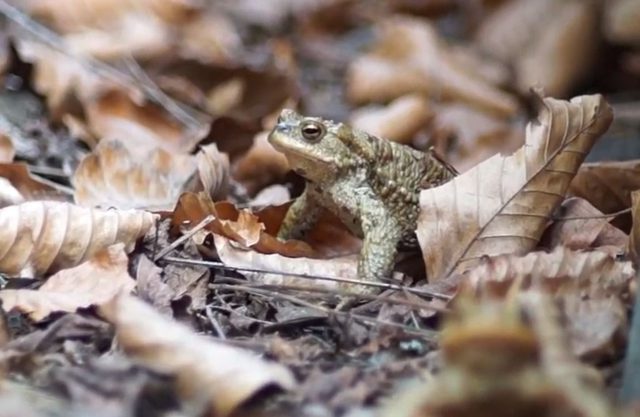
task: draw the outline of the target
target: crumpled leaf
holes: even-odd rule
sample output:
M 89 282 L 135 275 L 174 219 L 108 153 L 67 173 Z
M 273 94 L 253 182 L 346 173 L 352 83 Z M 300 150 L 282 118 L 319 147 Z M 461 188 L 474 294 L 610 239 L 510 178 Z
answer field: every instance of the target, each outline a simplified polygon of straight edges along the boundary
M 241 157 L 236 162 L 233 167 L 233 173 L 235 178 L 246 187 L 248 192 L 252 194 L 279 179 L 283 178 L 290 169 L 286 156 L 280 152 L 274 149 L 267 139 L 269 132 L 264 131 L 255 136 L 251 148 Z
M 601 251 L 580 252 L 557 246 L 551 253 L 541 252 L 531 252 L 525 256 L 505 255 L 484 258 L 483 262 L 465 274 L 465 282 L 476 290 L 491 288 L 494 293 L 507 294 L 514 285 L 522 291 L 531 290 L 543 291 L 563 300 L 562 308 L 566 317 L 572 348 L 575 354 L 583 358 L 601 358 L 615 353 L 615 346 L 620 347 L 620 342 L 626 330 L 627 322 L 623 300 L 628 299 L 629 287 L 635 276 L 635 271 L 630 261 L 618 261 L 613 257 Z
M 3 133 L 0 133 L 0 163 L 12 163 L 15 156 L 15 149 L 11 140 L 9 136 Z
M 196 160 L 192 155 L 171 153 L 159 148 L 149 148 L 144 152 L 131 150 L 119 140 L 101 140 L 96 149 L 82 160 L 73 177 L 75 203 L 85 206 L 126 209 L 169 210 L 174 204 L 175 200 L 185 189 L 196 170 Z
M 233 241 L 221 235 L 213 235 L 217 253 L 223 263 L 227 266 L 260 270 L 265 272 L 242 272 L 255 282 L 276 285 L 292 285 L 310 288 L 335 289 L 344 289 L 352 292 L 361 289 L 351 284 L 341 283 L 329 280 L 307 279 L 301 276 L 315 276 L 351 279 L 357 279 L 357 255 L 335 257 L 327 259 L 317 259 L 306 257 L 297 257 L 293 258 L 281 255 L 277 253 L 266 254 L 244 249 L 233 245 Z M 362 288 L 365 292 L 367 288 Z
M 632 160 L 628 161 L 611 161 L 588 163 L 582 165 L 570 185 L 569 192 L 573 195 L 586 199 L 598 209 L 604 213 L 613 213 L 631 207 L 630 193 L 635 190 L 640 189 L 640 160 Z
M 351 116 L 351 125 L 368 133 L 379 137 L 406 144 L 410 143 L 414 136 L 419 130 L 424 128 L 432 116 L 432 112 L 426 99 L 422 96 L 413 94 L 400 97 L 396 99 L 383 108 L 362 108 L 353 112 Z
M 571 180 L 593 144 L 611 123 L 612 115 L 610 108 L 601 95 L 575 97 L 569 102 L 547 98 L 543 99 L 543 106 L 537 120 L 527 124 L 526 144 L 511 156 L 496 155 L 442 186 L 422 191 L 420 197 L 420 214 L 416 231 L 430 281 L 440 280 L 455 271 L 461 272 L 476 264 L 483 255 L 492 256 L 507 253 L 524 253 L 536 246 L 552 213 L 562 201 Z
M 98 252 L 85 262 L 75 267 L 59 271 L 48 279 L 38 290 L 24 289 L 10 290 L 0 290 L 0 298 L 3 308 L 8 311 L 14 308 L 26 314 L 34 321 L 39 321 L 45 318 L 50 314 L 56 312 L 73 312 L 78 309 L 104 303 L 120 293 L 130 293 L 135 288 L 136 282 L 128 275 L 128 258 L 124 250 L 124 244 L 118 243 Z
M 205 193 L 209 195 L 213 200 L 221 200 L 227 197 L 230 184 L 230 170 L 229 159 L 227 155 L 219 151 L 215 143 L 200 147 L 199 151 L 195 156 L 200 180 Z
M 640 190 L 637 190 L 631 193 L 632 204 L 632 208 L 633 226 L 629 238 L 629 249 L 628 247 L 629 254 L 636 267 L 640 267 Z
M 39 276 L 75 266 L 85 261 L 100 251 L 116 243 L 123 243 L 127 252 L 131 251 L 137 239 L 141 237 L 153 227 L 156 215 L 144 211 L 104 210 L 90 209 L 63 202 L 40 201 L 24 203 L 0 209 L 0 272 L 13 276 Z
M 105 304 L 100 308 L 100 312 L 115 328 L 117 340 L 124 351 L 134 360 L 158 372 L 175 376 L 179 395 L 185 400 L 198 401 L 206 401 L 211 415 L 228 416 L 242 403 L 267 386 L 277 386 L 284 389 L 292 389 L 295 381 L 290 371 L 281 365 L 267 362 L 244 350 L 197 335 L 183 325 L 168 319 L 140 300 L 129 296 L 120 296 Z
M 457 63 L 446 47 L 442 45 L 434 29 L 424 21 L 403 17 L 395 17 L 381 22 L 379 40 L 372 51 L 355 59 L 348 69 L 347 80 L 347 94 L 351 101 L 358 103 L 377 101 L 386 101 L 410 93 L 416 92 L 433 95 L 448 100 L 462 101 L 501 115 L 511 115 L 517 111 L 518 105 L 514 97 L 492 85 Z
M 628 236 L 619 229 L 610 224 L 611 218 L 603 217 L 603 213 L 597 209 L 584 199 L 576 197 L 572 197 L 565 200 L 556 212 L 552 225 L 547 228 L 541 241 L 544 246 L 552 248 L 560 246 L 575 250 L 594 249 L 604 251 L 613 256 L 623 252 L 628 242 Z
M 503 60 L 514 67 L 517 88 L 524 93 L 534 86 L 542 87 L 549 95 L 563 97 L 589 74 L 593 67 L 599 42 L 597 5 L 592 2 L 577 0 L 516 0 L 507 2 L 493 14 L 484 21 L 477 35 L 478 44 L 487 53 Z
M 59 200 L 61 201 L 68 200 L 68 195 L 55 188 L 56 184 L 43 178 L 31 174 L 26 164 L 22 163 L 0 163 L 0 176 L 8 181 L 20 194 L 24 200 Z

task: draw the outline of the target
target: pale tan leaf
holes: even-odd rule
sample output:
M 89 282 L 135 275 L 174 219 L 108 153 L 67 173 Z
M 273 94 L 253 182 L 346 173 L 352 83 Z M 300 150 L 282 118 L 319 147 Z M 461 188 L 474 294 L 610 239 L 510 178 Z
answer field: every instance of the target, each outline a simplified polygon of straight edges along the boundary
M 215 143 L 203 146 L 196 155 L 196 160 L 199 177 L 205 192 L 214 200 L 222 200 L 226 198 L 229 190 L 230 174 L 229 159 L 227 155 L 219 151 Z
M 528 124 L 525 145 L 511 156 L 496 155 L 442 186 L 422 191 L 420 197 L 420 211 L 417 234 L 430 280 L 438 280 L 455 271 L 462 272 L 476 264 L 483 255 L 492 256 L 507 253 L 524 253 L 536 246 L 552 213 L 562 201 L 568 185 L 596 139 L 608 128 L 612 118 L 610 107 L 600 95 L 575 97 L 570 102 L 545 98 L 538 119 Z
M 39 321 L 45 318 L 50 314 L 56 312 L 73 312 L 80 308 L 84 308 L 106 302 L 121 293 L 130 293 L 135 287 L 136 283 L 128 274 L 128 258 L 124 250 L 124 244 L 116 244 L 96 253 L 87 261 L 75 267 L 62 270 L 51 277 L 37 290 L 23 289 L 0 291 L 0 299 L 4 308 L 8 311 L 14 308 L 28 315 L 33 321 Z
M 604 217 L 603 213 L 597 209 L 586 200 L 576 197 L 572 197 L 565 200 L 556 212 L 553 224 L 547 228 L 541 242 L 547 247 L 554 248 L 560 246 L 575 250 L 593 249 L 606 251 L 611 254 L 622 253 L 628 242 L 628 236 L 619 229 L 609 223 L 613 218 Z
M 570 342 L 574 353 L 583 358 L 600 359 L 615 353 L 614 346 L 618 345 L 625 331 L 627 322 L 623 300 L 628 299 L 630 284 L 634 281 L 635 271 L 630 261 L 618 261 L 612 256 L 600 251 L 583 252 L 575 251 L 562 247 L 558 247 L 550 253 L 542 252 L 531 252 L 525 256 L 503 255 L 485 259 L 481 264 L 465 273 L 466 283 L 478 292 L 488 288 L 499 294 L 508 294 L 515 285 L 521 291 L 542 291 L 562 300 L 561 307 L 566 318 Z
M 366 55 L 356 58 L 349 67 L 347 77 L 347 92 L 350 100 L 359 103 L 374 101 L 387 101 L 409 93 L 424 93 L 448 100 L 461 101 L 501 115 L 510 115 L 518 111 L 518 104 L 514 97 L 491 84 L 481 77 L 474 74 L 473 70 L 458 63 L 446 46 L 439 38 L 435 29 L 426 22 L 406 17 L 395 17 L 384 20 L 380 26 L 380 36 L 373 50 Z
M 540 86 L 549 94 L 555 96 L 564 96 L 588 75 L 593 67 L 592 63 L 595 58 L 599 39 L 597 19 L 597 9 L 594 2 L 575 0 L 560 1 L 556 0 L 515 0 L 506 3 L 485 21 L 479 30 L 477 37 L 479 45 L 484 51 L 505 61 L 514 67 L 517 87 L 523 92 L 527 92 L 531 87 Z
M 235 163 L 233 169 L 234 177 L 245 186 L 250 193 L 254 193 L 277 180 L 283 178 L 290 169 L 287 159 L 282 153 L 275 150 L 267 140 L 268 132 L 264 131 L 255 136 L 252 147 L 240 158 Z
M 63 202 L 40 201 L 28 202 L 0 209 L 0 272 L 10 275 L 39 276 L 75 266 L 85 261 L 100 251 L 116 243 L 123 243 L 127 252 L 133 249 L 135 242 L 153 227 L 156 215 L 143 211 L 101 210 L 86 208 Z
M 366 132 L 373 135 L 406 144 L 410 143 L 414 136 L 419 130 L 424 128 L 432 116 L 432 112 L 426 99 L 419 95 L 413 94 L 400 97 L 384 107 L 359 109 L 351 113 L 351 125 Z
M 586 163 L 581 166 L 570 185 L 569 192 L 573 195 L 584 198 L 604 213 L 613 213 L 631 207 L 630 193 L 635 190 L 640 189 L 640 159 L 626 161 L 613 161 Z
M 212 338 L 207 338 L 197 335 L 185 326 L 167 318 L 142 301 L 129 296 L 121 296 L 102 306 L 100 310 L 103 316 L 114 325 L 118 342 L 122 348 L 132 359 L 157 372 L 172 375 L 176 378 L 178 393 L 183 399 L 192 401 L 205 400 L 209 406 L 211 415 L 226 416 L 233 412 L 240 404 L 267 386 L 278 386 L 287 390 L 294 386 L 294 379 L 290 371 L 281 365 L 263 360 L 248 351 L 218 342 Z
M 12 163 L 15 155 L 15 150 L 12 142 L 9 136 L 1 132 L 0 137 L 0 163 Z
M 187 154 L 170 153 L 160 148 L 149 148 L 133 151 L 118 140 L 107 139 L 100 142 L 95 150 L 81 161 L 72 179 L 75 190 L 74 196 L 76 203 L 85 206 L 126 209 L 170 210 L 182 192 L 192 190 L 196 185 L 189 181 L 196 173 L 196 158 Z M 205 174 L 215 175 L 216 174 L 205 171 Z
M 369 288 L 362 288 L 355 285 L 343 284 L 329 280 L 307 279 L 300 276 L 318 276 L 336 278 L 355 279 L 357 275 L 357 255 L 341 256 L 328 259 L 317 259 L 305 257 L 290 258 L 279 254 L 265 254 L 234 245 L 233 241 L 219 235 L 214 235 L 214 241 L 218 255 L 224 264 L 233 267 L 261 270 L 266 272 L 244 272 L 250 279 L 256 282 L 275 285 L 292 285 L 315 288 L 335 290 L 342 289 L 354 292 L 365 291 Z
M 0 208 L 16 204 L 19 204 L 25 201 L 24 196 L 12 185 L 10 181 L 3 177 L 0 177 Z

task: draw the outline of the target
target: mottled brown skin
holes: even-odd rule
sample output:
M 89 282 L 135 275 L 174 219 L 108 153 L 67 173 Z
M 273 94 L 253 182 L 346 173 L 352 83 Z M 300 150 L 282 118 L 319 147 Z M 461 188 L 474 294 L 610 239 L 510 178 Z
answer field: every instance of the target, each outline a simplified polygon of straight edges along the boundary
M 303 194 L 291 205 L 277 236 L 282 239 L 299 238 L 314 225 L 322 207 L 336 214 L 351 231 L 364 240 L 358 264 L 358 274 L 361 279 L 373 281 L 389 278 L 393 267 L 398 244 L 402 241 L 414 240 L 418 210 L 419 190 L 444 183 L 455 176 L 455 170 L 432 154 L 417 151 L 406 146 L 375 137 L 341 123 L 310 117 L 304 117 L 291 110 L 281 111 L 277 124 L 269 136 L 269 142 L 286 156 L 292 169 L 308 181 Z

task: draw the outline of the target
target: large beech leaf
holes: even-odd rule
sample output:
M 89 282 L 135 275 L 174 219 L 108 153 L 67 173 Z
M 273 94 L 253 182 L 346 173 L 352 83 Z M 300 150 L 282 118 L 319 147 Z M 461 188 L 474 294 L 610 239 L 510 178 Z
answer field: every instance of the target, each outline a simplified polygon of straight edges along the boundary
M 420 212 L 417 233 L 430 281 L 438 280 L 455 271 L 462 272 L 476 264 L 483 255 L 492 256 L 507 253 L 523 254 L 536 246 L 552 213 L 563 199 L 568 186 L 592 145 L 611 123 L 612 111 L 601 95 L 579 96 L 569 101 L 545 98 L 538 119 L 528 124 L 526 131 L 526 144 L 511 156 L 496 155 L 442 186 L 422 191 L 420 197 Z

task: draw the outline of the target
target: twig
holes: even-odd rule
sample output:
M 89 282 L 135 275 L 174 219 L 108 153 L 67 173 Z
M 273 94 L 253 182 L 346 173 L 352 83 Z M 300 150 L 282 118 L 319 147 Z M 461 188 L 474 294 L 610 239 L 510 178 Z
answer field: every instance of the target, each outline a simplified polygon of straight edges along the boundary
M 166 257 L 165 261 L 173 263 L 178 263 L 192 265 L 205 266 L 214 269 L 219 269 L 225 271 L 232 271 L 254 273 L 258 273 L 299 277 L 304 279 L 319 280 L 353 284 L 378 288 L 387 290 L 406 291 L 418 295 L 428 297 L 441 299 L 447 301 L 451 300 L 452 296 L 437 292 L 400 285 L 377 282 L 372 282 L 351 278 L 344 278 L 304 274 L 280 271 L 272 271 L 254 268 L 237 267 L 226 265 L 221 262 L 196 260 L 171 257 Z
M 215 219 L 215 216 L 211 215 L 208 215 L 199 223 L 179 238 L 174 241 L 169 245 L 159 252 L 154 258 L 154 262 L 159 260 L 163 258 L 167 254 L 173 250 L 182 243 L 190 238 L 199 231 L 205 227 Z
M 212 309 L 210 305 L 207 305 L 205 309 L 206 315 L 217 334 L 218 338 L 225 340 L 227 339 L 225 334 L 223 330 L 218 321 L 213 315 Z
M 322 312 L 330 316 L 332 315 L 345 317 L 349 319 L 357 320 L 377 326 L 389 326 L 399 328 L 407 332 L 429 338 L 431 340 L 435 340 L 437 336 L 435 331 L 429 331 L 422 329 L 417 329 L 398 323 L 385 321 L 348 312 L 338 311 L 315 305 L 295 297 L 271 291 L 238 285 L 220 284 L 211 284 L 219 288 L 246 292 L 263 297 L 269 297 L 283 300 L 312 309 Z
M 445 313 L 450 310 L 430 305 L 423 302 L 418 302 L 387 296 L 380 294 L 376 295 L 370 294 L 359 294 L 347 291 L 327 288 L 312 287 L 297 285 L 271 284 L 248 282 L 231 277 L 224 276 L 220 278 L 226 278 L 233 283 L 254 288 L 259 288 L 276 291 L 281 290 L 287 290 L 303 292 L 308 292 L 335 295 L 346 297 L 354 297 L 387 303 L 407 306 L 416 309 L 425 309 Z

